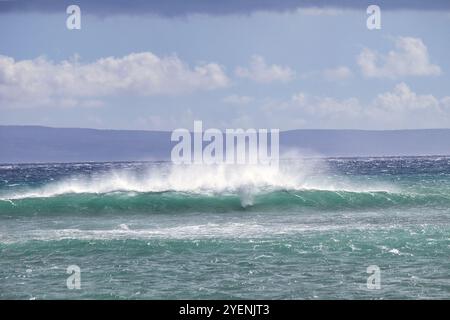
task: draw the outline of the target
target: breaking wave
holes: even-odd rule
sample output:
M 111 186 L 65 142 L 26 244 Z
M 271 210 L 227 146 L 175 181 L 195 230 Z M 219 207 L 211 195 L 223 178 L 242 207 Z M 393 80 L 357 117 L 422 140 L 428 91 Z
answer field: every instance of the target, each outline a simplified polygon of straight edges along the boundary
M 450 204 L 450 199 L 442 195 L 429 195 L 405 193 L 391 185 L 383 185 L 379 182 L 366 185 L 342 178 L 335 179 L 329 174 L 323 174 L 324 170 L 320 163 L 285 163 L 278 168 L 263 166 L 238 166 L 234 165 L 208 166 L 195 165 L 187 166 L 175 166 L 168 164 L 159 164 L 140 171 L 120 169 L 98 174 L 71 176 L 60 181 L 50 182 L 38 187 L 25 189 L 18 188 L 0 194 L 0 214 L 103 213 L 121 213 L 125 212 L 148 213 L 210 212 L 222 212 L 246 210 L 251 211 L 294 211 L 306 208 L 321 210 L 362 209 L 411 205 L 409 206 L 425 205 L 429 203 L 446 205 Z

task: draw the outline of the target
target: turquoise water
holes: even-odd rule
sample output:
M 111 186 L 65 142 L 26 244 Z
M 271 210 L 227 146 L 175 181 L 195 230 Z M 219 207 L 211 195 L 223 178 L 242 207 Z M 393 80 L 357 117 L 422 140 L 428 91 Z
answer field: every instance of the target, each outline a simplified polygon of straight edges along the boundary
M 414 158 L 372 158 L 283 161 L 279 170 L 262 167 L 174 167 L 167 163 L 100 163 L 0 165 L 0 299 L 39 299 L 238 299 L 242 298 L 275 299 L 385 299 L 450 298 L 450 157 L 418 157 Z M 68 265 L 78 265 L 81 271 L 81 290 L 68 290 L 66 283 Z M 367 289 L 367 268 L 376 264 L 381 271 L 380 290 Z

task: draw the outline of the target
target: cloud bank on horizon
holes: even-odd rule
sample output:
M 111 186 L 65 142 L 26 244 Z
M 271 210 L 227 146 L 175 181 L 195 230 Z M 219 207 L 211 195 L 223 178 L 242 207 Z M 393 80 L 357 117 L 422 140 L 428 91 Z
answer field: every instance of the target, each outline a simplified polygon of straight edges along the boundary
M 446 31 L 450 25 L 450 1 L 377 1 L 382 11 L 382 29 L 373 31 L 367 30 L 365 22 L 367 17 L 365 1 L 229 1 L 220 5 L 209 1 L 76 1 L 82 10 L 83 24 L 82 30 L 70 31 L 65 28 L 65 7 L 70 1 L 18 1 L 0 1 L 0 88 L 0 124 L 34 124 L 54 126 L 169 130 L 178 127 L 190 127 L 196 118 L 214 127 L 252 127 L 289 129 L 312 128 L 390 129 L 450 127 L 449 62 L 447 58 L 450 48 Z

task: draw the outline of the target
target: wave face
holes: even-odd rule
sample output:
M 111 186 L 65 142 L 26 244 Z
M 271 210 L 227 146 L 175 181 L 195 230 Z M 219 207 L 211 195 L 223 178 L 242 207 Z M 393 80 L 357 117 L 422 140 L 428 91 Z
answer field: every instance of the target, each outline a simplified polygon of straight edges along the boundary
M 392 165 L 393 160 L 377 159 L 366 159 L 362 162 L 350 159 L 289 161 L 282 162 L 279 169 L 263 166 L 175 166 L 168 163 L 137 163 L 71 164 L 8 166 L 0 167 L 2 177 L 0 187 L 0 214 L 6 214 L 111 213 L 159 213 L 253 211 L 296 211 L 305 209 L 322 210 L 359 210 L 396 207 L 421 207 L 426 206 L 445 207 L 450 205 L 449 186 L 441 172 L 437 179 L 433 174 L 426 180 L 428 162 L 432 160 L 426 158 L 419 168 L 414 168 L 415 162 L 401 158 L 395 160 L 399 165 Z M 442 167 L 448 163 L 444 157 L 438 164 Z
M 287 161 L 279 168 L 263 166 L 238 166 L 234 165 L 212 166 L 176 166 L 165 163 L 145 165 L 123 164 L 118 167 L 104 167 L 98 168 L 80 164 L 70 169 L 44 166 L 25 169 L 27 177 L 32 177 L 29 181 L 8 182 L 0 194 L 0 212 L 15 213 L 96 213 L 105 211 L 110 212 L 145 212 L 149 213 L 168 212 L 222 212 L 240 210 L 268 211 L 273 210 L 294 210 L 302 208 L 329 209 L 377 207 L 425 203 L 433 200 L 400 193 L 394 185 L 380 181 L 369 184 L 362 181 L 352 181 L 346 177 L 335 178 L 325 175 L 326 169 L 322 162 Z M 52 177 L 62 173 L 68 173 L 59 177 Z M 9 167 L 8 172 L 16 169 Z
M 450 197 L 442 195 L 428 195 L 393 193 L 384 191 L 366 192 L 335 191 L 323 190 L 285 190 L 264 193 L 252 194 L 207 195 L 172 192 L 135 193 L 123 192 L 114 192 L 102 194 L 82 193 L 74 193 L 62 194 L 50 197 L 32 197 L 0 201 L 0 214 L 65 214 L 69 213 L 90 214 L 106 213 L 110 214 L 137 213 L 160 213 L 207 212 L 216 213 L 234 211 L 263 212 L 282 211 L 287 212 L 309 210 L 361 210 L 393 208 L 424 207 L 450 207 Z

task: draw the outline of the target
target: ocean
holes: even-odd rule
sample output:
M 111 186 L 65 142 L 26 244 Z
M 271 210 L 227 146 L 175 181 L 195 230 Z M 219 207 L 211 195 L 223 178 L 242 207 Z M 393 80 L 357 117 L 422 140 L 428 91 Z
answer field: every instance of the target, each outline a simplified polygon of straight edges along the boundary
M 63 164 L 0 164 L 0 299 L 409 299 L 450 298 L 450 157 L 396 157 L 392 158 L 343 158 L 282 160 L 279 169 L 257 166 L 177 166 L 164 162 L 79 163 Z M 68 286 L 68 279 L 74 274 L 66 272 L 69 266 L 78 266 L 79 288 Z M 367 285 L 373 269 L 377 269 L 378 287 Z

